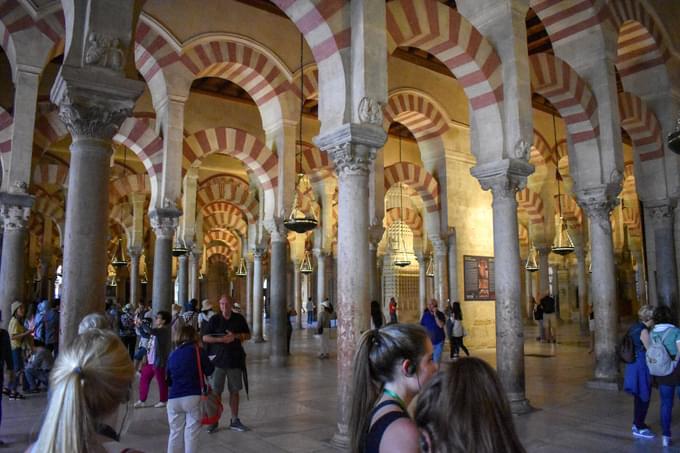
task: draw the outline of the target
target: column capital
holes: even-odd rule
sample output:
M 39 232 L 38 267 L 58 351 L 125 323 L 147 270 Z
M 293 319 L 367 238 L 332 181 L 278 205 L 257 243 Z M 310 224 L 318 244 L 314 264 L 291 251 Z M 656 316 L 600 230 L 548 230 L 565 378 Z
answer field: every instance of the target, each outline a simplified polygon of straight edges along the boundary
M 494 202 L 501 200 L 516 201 L 515 195 L 517 191 L 522 189 L 526 185 L 527 177 L 534 172 L 534 167 L 523 159 L 505 159 L 499 161 L 491 162 L 478 165 L 472 168 L 470 172 L 474 177 L 478 179 L 483 190 L 491 190 L 494 198 Z
M 595 223 L 603 227 L 610 226 L 610 215 L 613 209 L 618 203 L 616 196 L 618 192 L 611 191 L 609 185 L 579 190 L 575 191 L 577 202 L 586 213 L 591 223 Z
M 59 106 L 59 116 L 75 139 L 86 138 L 110 140 L 124 120 L 131 115 L 136 100 L 142 93 L 145 86 L 142 82 L 125 78 L 118 74 L 114 74 L 107 71 L 100 71 L 93 68 L 80 68 L 64 65 L 60 70 L 51 92 L 51 101 Z
M 660 200 L 662 201 L 648 202 L 643 203 L 649 215 L 648 218 L 651 220 L 652 224 L 655 228 L 662 227 L 672 227 L 673 215 L 676 205 L 677 204 L 670 200 Z
M 434 251 L 434 255 L 440 257 L 448 255 L 448 247 L 446 241 L 440 237 L 433 238 L 429 238 L 432 243 Z
M 131 246 L 127 248 L 127 252 L 131 259 L 137 259 L 141 256 L 143 252 L 143 248 L 140 246 Z
M 151 225 L 158 239 L 171 239 L 174 237 L 175 231 L 178 225 L 178 219 L 180 215 L 180 211 L 176 208 L 161 208 L 150 211 L 149 216 Z
M 30 215 L 30 210 L 34 202 L 34 197 L 21 191 L 23 186 L 17 188 L 16 192 L 12 193 L 4 192 L 0 194 L 0 218 L 2 222 L 3 229 L 7 231 L 21 229 L 26 229 Z
M 321 150 L 326 151 L 333 162 L 337 175 L 368 175 L 378 149 L 382 147 L 387 139 L 387 135 L 383 128 L 379 125 L 367 123 L 363 124 L 348 123 L 322 135 L 315 137 L 314 141 Z
M 253 248 L 253 256 L 254 260 L 261 260 L 265 254 L 266 252 L 266 248 L 261 246 L 260 246 Z
M 287 240 L 288 230 L 284 226 L 283 222 L 281 218 L 273 217 L 275 218 L 265 219 L 263 220 L 263 224 L 268 233 L 269 233 L 271 242 L 283 242 Z

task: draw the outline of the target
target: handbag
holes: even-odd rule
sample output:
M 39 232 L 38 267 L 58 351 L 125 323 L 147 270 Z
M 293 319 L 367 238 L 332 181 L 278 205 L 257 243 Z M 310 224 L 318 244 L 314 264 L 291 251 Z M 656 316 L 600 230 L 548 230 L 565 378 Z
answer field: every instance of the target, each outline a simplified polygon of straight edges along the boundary
M 201 386 L 200 404 L 200 411 L 201 417 L 200 421 L 202 425 L 214 425 L 218 423 L 223 411 L 223 406 L 220 395 L 217 395 L 206 381 L 205 377 L 202 371 L 199 349 L 197 345 L 195 348 L 199 378 L 199 382 Z

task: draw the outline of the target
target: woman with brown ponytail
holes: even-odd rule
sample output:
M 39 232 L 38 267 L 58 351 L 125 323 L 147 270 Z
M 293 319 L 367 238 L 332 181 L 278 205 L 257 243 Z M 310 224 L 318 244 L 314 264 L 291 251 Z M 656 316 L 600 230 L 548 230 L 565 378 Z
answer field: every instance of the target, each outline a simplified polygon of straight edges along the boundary
M 419 433 L 407 410 L 408 405 L 421 388 L 432 376 L 436 370 L 436 365 L 432 359 L 433 347 L 426 332 L 421 326 L 406 324 L 392 324 L 365 332 L 361 338 L 354 362 L 353 390 L 350 419 L 351 452 L 356 453 L 419 453 Z

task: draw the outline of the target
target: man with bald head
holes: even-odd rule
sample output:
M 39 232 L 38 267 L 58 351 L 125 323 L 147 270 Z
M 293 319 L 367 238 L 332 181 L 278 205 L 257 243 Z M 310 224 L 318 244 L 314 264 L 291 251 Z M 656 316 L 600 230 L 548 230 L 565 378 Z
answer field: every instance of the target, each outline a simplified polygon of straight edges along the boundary
M 221 396 L 223 392 L 226 378 L 229 395 L 229 404 L 231 412 L 231 422 L 229 428 L 234 431 L 244 432 L 249 429 L 242 424 L 238 416 L 240 398 L 239 393 L 243 386 L 245 363 L 246 355 L 241 343 L 252 338 L 246 320 L 242 315 L 233 311 L 233 302 L 228 295 L 222 295 L 219 301 L 220 312 L 213 315 L 204 327 L 201 333 L 203 342 L 207 345 L 209 354 L 215 367 L 212 377 L 212 386 L 214 391 Z M 215 424 L 208 427 L 208 432 L 214 433 L 219 425 Z

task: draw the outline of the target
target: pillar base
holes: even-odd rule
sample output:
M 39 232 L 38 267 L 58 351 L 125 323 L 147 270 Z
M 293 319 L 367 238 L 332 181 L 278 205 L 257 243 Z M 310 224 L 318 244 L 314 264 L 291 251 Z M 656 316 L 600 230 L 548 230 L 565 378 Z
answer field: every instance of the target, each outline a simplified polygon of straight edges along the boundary
M 270 364 L 272 367 L 281 368 L 287 366 L 287 360 L 288 356 L 284 356 L 272 355 L 270 357 Z
M 594 378 L 586 382 L 586 387 L 592 389 L 614 391 L 620 391 L 622 388 L 622 379 L 617 377 L 618 378 Z
M 265 342 L 264 338 L 255 338 L 254 341 L 254 343 L 263 343 Z
M 514 415 L 525 415 L 538 409 L 531 406 L 527 398 L 519 400 L 513 401 L 510 402 L 511 413 Z
M 349 434 L 345 431 L 344 433 L 337 431 L 333 436 L 330 441 L 330 443 L 333 447 L 338 448 L 342 450 L 346 450 L 349 448 L 350 442 Z

